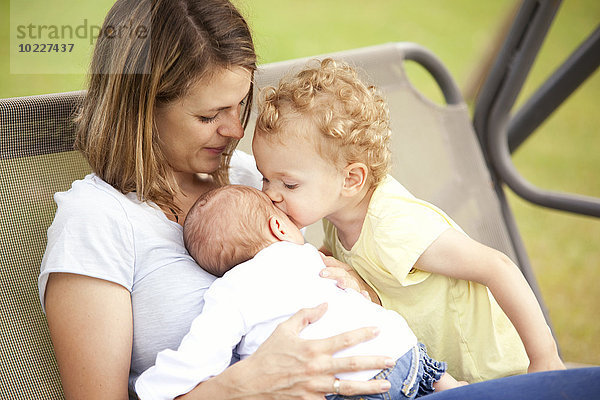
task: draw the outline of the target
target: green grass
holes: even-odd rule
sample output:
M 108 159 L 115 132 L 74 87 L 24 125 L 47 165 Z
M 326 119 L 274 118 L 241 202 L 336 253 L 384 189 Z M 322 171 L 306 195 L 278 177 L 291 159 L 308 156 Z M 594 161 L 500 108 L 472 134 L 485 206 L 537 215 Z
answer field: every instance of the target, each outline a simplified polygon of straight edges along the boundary
M 478 75 L 486 54 L 495 47 L 497 33 L 516 5 L 514 0 L 481 1 L 477 0 L 431 0 L 420 2 L 405 0 L 253 0 L 235 0 L 252 26 L 261 63 L 301 57 L 395 41 L 412 41 L 429 48 L 442 60 L 462 87 L 466 88 Z M 530 204 L 509 193 L 509 198 L 549 310 L 564 358 L 572 362 L 600 364 L 600 312 L 598 308 L 600 268 L 600 220 L 543 209 Z M 597 102 L 600 91 L 600 74 L 596 73 L 517 151 L 514 161 L 521 173 L 535 185 L 552 190 L 565 191 L 600 197 L 600 137 L 598 130 L 600 119 Z M 564 1 L 519 102 L 523 101 L 575 48 L 599 24 L 600 2 L 593 0 Z M 0 0 L 0 50 L 0 97 L 8 97 L 83 89 L 85 79 L 83 68 L 81 74 L 61 75 L 10 75 L 8 67 L 8 1 Z M 439 101 L 439 95 L 429 79 L 417 68 L 410 67 L 409 73 L 417 85 L 429 96 Z M 98 10 L 107 9 L 113 1 L 102 0 L 89 7 L 91 18 L 98 18 Z

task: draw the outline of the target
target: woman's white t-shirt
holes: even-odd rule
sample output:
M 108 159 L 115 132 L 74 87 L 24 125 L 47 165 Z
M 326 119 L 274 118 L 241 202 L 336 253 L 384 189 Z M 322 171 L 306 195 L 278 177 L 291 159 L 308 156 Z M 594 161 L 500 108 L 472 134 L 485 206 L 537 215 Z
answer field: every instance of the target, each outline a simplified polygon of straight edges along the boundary
M 158 352 L 165 349 L 176 349 L 189 329 L 192 321 L 202 309 L 204 293 L 216 278 L 200 268 L 187 252 L 184 246 L 181 226 L 169 220 L 158 207 L 137 200 L 135 193 L 124 195 L 94 174 L 90 174 L 83 179 L 74 182 L 70 190 L 54 194 L 58 208 L 53 222 L 48 231 L 48 242 L 42 263 L 38 283 L 40 298 L 43 307 L 45 290 L 49 274 L 58 272 L 78 274 L 106 280 L 124 286 L 131 294 L 133 317 L 133 343 L 130 376 L 131 388 L 138 375 L 153 365 Z M 252 156 L 236 150 L 231 162 L 230 183 L 250 185 L 260 189 L 262 176 L 257 170 Z

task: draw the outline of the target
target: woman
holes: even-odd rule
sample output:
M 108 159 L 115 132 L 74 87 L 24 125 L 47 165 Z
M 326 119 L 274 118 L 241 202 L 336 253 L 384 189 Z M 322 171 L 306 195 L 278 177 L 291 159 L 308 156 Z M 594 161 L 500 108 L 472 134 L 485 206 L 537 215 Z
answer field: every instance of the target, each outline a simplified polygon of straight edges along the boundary
M 256 56 L 247 24 L 228 0 L 119 0 L 108 13 L 93 55 L 89 87 L 78 121 L 76 145 L 87 159 L 95 173 L 75 183 L 68 192 L 56 194 L 57 215 L 48 232 L 48 243 L 41 270 L 39 284 L 66 398 L 125 399 L 137 376 L 153 364 L 157 352 L 165 348 L 176 348 L 203 304 L 203 294 L 214 278 L 197 266 L 184 249 L 181 232 L 185 216 L 197 196 L 213 187 L 227 183 L 230 161 L 232 182 L 260 185 L 251 157 L 231 156 L 248 120 Z M 209 399 L 245 398 L 250 399 L 321 398 L 326 393 L 337 391 L 343 394 L 382 392 L 389 388 L 387 381 L 356 383 L 334 380 L 334 374 L 342 371 L 386 368 L 384 357 L 361 359 L 332 359 L 333 352 L 371 338 L 376 334 L 367 328 L 322 341 L 303 341 L 297 337 L 302 328 L 322 315 L 326 307 L 302 311 L 282 325 L 254 356 L 233 365 L 220 375 L 198 386 L 185 397 Z

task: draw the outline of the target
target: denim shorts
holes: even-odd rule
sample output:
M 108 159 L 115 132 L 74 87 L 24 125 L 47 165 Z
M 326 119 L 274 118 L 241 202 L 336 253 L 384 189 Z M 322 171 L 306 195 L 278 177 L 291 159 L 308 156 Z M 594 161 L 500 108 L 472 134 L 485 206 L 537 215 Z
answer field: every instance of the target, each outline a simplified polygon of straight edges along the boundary
M 391 384 L 391 389 L 386 393 L 367 395 L 352 396 L 330 395 L 325 396 L 327 400 L 383 400 L 412 399 L 426 395 L 434 392 L 433 384 L 440 379 L 447 369 L 447 364 L 444 362 L 437 361 L 429 357 L 423 344 L 419 343 L 398 359 L 395 366 L 381 371 L 373 379 L 387 379 Z

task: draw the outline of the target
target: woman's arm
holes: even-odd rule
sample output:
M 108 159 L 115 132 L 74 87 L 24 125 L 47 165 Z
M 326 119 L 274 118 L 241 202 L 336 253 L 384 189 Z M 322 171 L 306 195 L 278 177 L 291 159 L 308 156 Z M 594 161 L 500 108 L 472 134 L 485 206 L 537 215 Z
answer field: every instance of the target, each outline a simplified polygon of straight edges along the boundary
M 449 229 L 440 236 L 421 256 L 414 266 L 419 269 L 456 278 L 480 283 L 488 287 L 498 303 L 515 327 L 524 345 L 530 361 L 529 372 L 565 368 L 559 357 L 556 344 L 535 296 L 518 267 L 504 254 L 480 243 L 453 229 Z
M 66 399 L 128 399 L 128 381 L 132 343 L 132 319 L 130 293 L 123 287 L 108 281 L 75 274 L 61 273 L 50 273 L 45 294 L 45 303 L 48 324 L 58 364 Z
M 124 287 L 104 280 L 69 273 L 52 273 L 49 277 L 45 297 L 46 313 L 66 399 L 127 399 L 132 337 L 132 320 L 130 294 Z M 366 357 L 332 358 L 333 354 L 340 350 L 371 339 L 378 334 L 371 329 L 365 328 L 322 340 L 304 340 L 299 338 L 298 333 L 310 323 L 319 319 L 327 309 L 324 305 L 313 309 L 302 310 L 280 325 L 267 341 L 250 357 L 233 365 L 218 376 L 200 385 L 182 398 L 191 399 L 289 399 L 308 398 L 322 399 L 324 394 L 333 392 L 334 373 L 372 369 L 383 369 L 394 365 L 395 360 L 384 357 Z M 340 393 L 348 395 L 385 392 L 390 388 L 386 380 L 363 382 L 341 381 Z
M 360 329 L 322 340 L 303 340 L 298 337 L 299 332 L 309 324 L 319 319 L 326 312 L 326 306 L 322 305 L 315 308 L 302 310 L 280 325 L 252 356 L 231 366 L 218 376 L 200 384 L 194 390 L 179 398 L 184 399 L 207 399 L 224 400 L 228 399 L 267 400 L 315 399 L 322 400 L 324 395 L 333 392 L 334 373 L 372 369 L 383 369 L 394 365 L 395 360 L 385 357 L 363 357 L 335 358 L 331 357 L 337 351 L 374 338 L 378 333 L 370 328 Z M 374 380 L 365 382 L 341 381 L 340 393 L 346 395 L 380 393 L 389 390 L 389 382 L 385 380 Z

